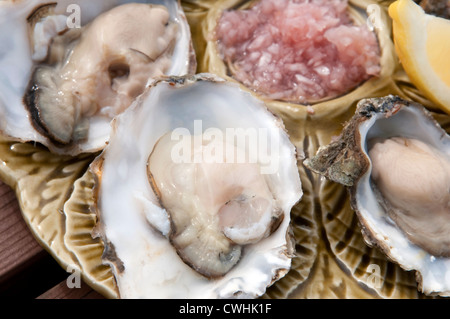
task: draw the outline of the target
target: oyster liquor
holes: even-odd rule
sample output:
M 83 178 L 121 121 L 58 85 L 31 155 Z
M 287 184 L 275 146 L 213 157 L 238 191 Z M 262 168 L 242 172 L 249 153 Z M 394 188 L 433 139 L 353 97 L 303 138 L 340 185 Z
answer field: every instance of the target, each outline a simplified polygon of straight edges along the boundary
M 185 305 L 181 305 L 179 309 L 179 314 L 203 314 L 209 317 L 214 312 L 218 313 L 231 314 L 269 314 L 272 308 L 271 304 L 261 303 L 251 303 L 247 304 L 243 303 L 226 303 L 221 307 L 210 305 L 191 305 L 188 303 Z

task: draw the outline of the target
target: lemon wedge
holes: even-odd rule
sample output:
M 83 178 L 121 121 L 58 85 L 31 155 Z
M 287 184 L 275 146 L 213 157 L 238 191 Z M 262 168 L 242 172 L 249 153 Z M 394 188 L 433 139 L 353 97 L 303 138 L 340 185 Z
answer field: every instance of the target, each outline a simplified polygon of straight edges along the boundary
M 431 101 L 444 111 L 450 114 L 450 20 L 445 19 L 430 15 L 425 13 L 422 8 L 411 0 L 397 0 L 389 6 L 389 14 L 393 21 L 393 35 L 396 51 L 405 71 L 415 86 Z

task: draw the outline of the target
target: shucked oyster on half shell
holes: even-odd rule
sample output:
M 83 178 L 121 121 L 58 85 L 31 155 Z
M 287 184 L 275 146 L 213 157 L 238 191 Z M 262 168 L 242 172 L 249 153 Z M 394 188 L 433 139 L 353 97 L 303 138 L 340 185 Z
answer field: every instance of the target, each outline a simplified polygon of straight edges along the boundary
M 438 124 L 424 107 L 418 103 L 407 101 L 395 96 L 389 96 L 382 98 L 364 99 L 359 102 L 355 115 L 346 125 L 339 137 L 328 145 L 320 148 L 316 155 L 304 161 L 306 166 L 333 181 L 349 187 L 352 207 L 358 216 L 367 243 L 378 246 L 388 257 L 407 270 L 416 270 L 416 277 L 421 291 L 427 294 L 450 296 L 450 137 Z
M 264 104 L 235 85 L 208 74 L 201 74 L 196 76 L 172 78 L 157 81 L 126 111 L 114 119 L 110 142 L 90 167 L 97 181 L 96 208 L 99 220 L 96 231 L 105 243 L 104 261 L 112 266 L 121 298 L 209 298 L 260 297 L 269 285 L 285 275 L 290 268 L 293 249 L 290 228 L 290 210 L 302 197 L 295 147 L 291 143 L 280 120 L 267 110 Z
M 104 1 L 68 0 L 52 1 L 37 0 L 33 1 L 0 1 L 0 67 L 2 71 L 0 78 L 0 132 L 15 140 L 40 142 L 54 152 L 75 155 L 81 152 L 93 152 L 103 148 L 108 137 L 111 119 L 128 107 L 137 96 L 142 93 L 150 79 L 163 75 L 181 75 L 194 73 L 196 68 L 195 54 L 192 47 L 190 30 L 179 1 L 161 0 L 131 2 L 127 0 Z

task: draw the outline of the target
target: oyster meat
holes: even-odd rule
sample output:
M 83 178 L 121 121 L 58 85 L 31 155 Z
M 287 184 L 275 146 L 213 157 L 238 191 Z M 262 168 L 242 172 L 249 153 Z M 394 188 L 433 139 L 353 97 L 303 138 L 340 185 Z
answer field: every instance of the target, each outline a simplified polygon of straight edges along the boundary
M 346 125 L 339 138 L 328 145 L 319 149 L 316 155 L 306 160 L 305 165 L 314 171 L 349 188 L 352 206 L 359 218 L 365 238 L 369 244 L 378 246 L 391 259 L 407 270 L 416 270 L 420 290 L 427 294 L 450 295 L 450 137 L 439 125 L 422 105 L 393 96 L 381 98 L 365 99 L 359 102 L 354 116 Z
M 149 80 L 162 75 L 182 75 L 195 72 L 196 65 L 191 40 L 189 27 L 179 2 L 175 1 L 152 1 L 134 4 L 124 0 L 94 3 L 86 1 L 61 1 L 49 3 L 38 1 L 7 2 L 0 5 L 2 38 L 9 39 L 0 59 L 0 65 L 15 72 L 5 72 L 0 83 L 0 106 L 5 117 L 0 129 L 6 135 L 19 140 L 40 142 L 56 152 L 73 154 L 96 151 L 104 147 L 108 137 L 110 120 L 129 106 L 136 97 L 143 92 Z M 6 30 L 13 30 L 13 36 Z M 70 15 L 71 9 L 75 11 Z
M 301 198 L 302 193 L 296 158 L 296 149 L 291 143 L 280 120 L 267 110 L 262 103 L 235 85 L 209 74 L 200 74 L 190 77 L 171 78 L 156 81 L 132 106 L 114 119 L 110 142 L 90 167 L 97 181 L 97 201 L 96 208 L 99 220 L 96 233 L 103 238 L 106 247 L 105 262 L 111 265 L 117 282 L 121 298 L 220 298 L 261 296 L 269 285 L 283 276 L 290 269 L 293 247 L 290 226 L 290 210 Z

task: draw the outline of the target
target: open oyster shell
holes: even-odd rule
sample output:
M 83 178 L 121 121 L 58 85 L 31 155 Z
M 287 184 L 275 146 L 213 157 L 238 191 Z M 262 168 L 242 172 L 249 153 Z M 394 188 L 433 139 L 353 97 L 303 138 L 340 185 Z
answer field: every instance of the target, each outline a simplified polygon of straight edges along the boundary
M 391 259 L 407 270 L 416 270 L 416 278 L 419 284 L 419 290 L 427 294 L 449 295 L 450 289 L 449 272 L 450 260 L 445 250 L 445 241 L 448 236 L 445 230 L 449 225 L 448 216 L 449 179 L 448 168 L 450 149 L 450 137 L 437 123 L 426 109 L 418 103 L 407 101 L 395 96 L 388 96 L 384 98 L 365 99 L 360 101 L 354 117 L 347 123 L 340 136 L 328 145 L 320 148 L 316 155 L 309 158 L 304 162 L 307 167 L 333 181 L 349 187 L 351 204 L 359 219 L 364 237 L 368 244 L 377 246 Z M 416 198 L 427 197 L 428 188 L 421 194 L 413 194 L 401 205 L 388 195 L 395 194 L 399 199 L 402 195 L 394 192 L 394 188 L 388 188 L 389 192 L 377 182 L 376 171 L 383 168 L 388 173 L 390 168 L 394 169 L 396 163 L 380 168 L 374 164 L 375 157 L 369 157 L 369 147 L 372 155 L 374 139 L 394 140 L 400 137 L 407 147 L 412 147 L 413 139 L 432 147 L 432 154 L 438 156 L 438 163 L 443 163 L 442 170 L 438 175 L 438 180 L 430 171 L 429 177 L 432 184 L 438 183 L 440 177 L 444 184 L 438 187 L 443 199 L 434 194 L 417 202 Z M 428 182 L 424 179 L 408 182 L 415 186 L 410 189 L 419 189 Z M 420 207 L 429 201 L 433 205 L 420 214 Z M 443 238 L 433 242 L 432 238 L 444 229 Z M 414 158 L 404 157 L 403 162 Z M 396 175 L 398 168 L 389 174 Z M 432 162 L 432 166 L 440 167 L 437 163 Z M 412 203 L 415 207 L 411 209 L 408 202 Z M 412 219 L 421 222 L 412 224 Z M 412 172 L 413 176 L 420 176 L 420 174 Z M 409 229 L 404 225 L 415 225 Z M 444 250 L 435 247 L 440 247 L 444 243 Z M 428 228 L 433 232 L 427 235 Z M 389 156 L 388 152 L 383 154 L 384 157 Z M 419 213 L 416 218 L 414 211 Z M 406 161 L 403 166 L 408 167 Z
M 182 75 L 195 72 L 196 66 L 195 54 L 192 46 L 190 29 L 179 1 L 162 0 L 158 1 L 142 1 L 132 4 L 126 0 L 104 1 L 56 1 L 50 2 L 40 1 L 1 1 L 0 6 L 0 38 L 3 44 L 0 54 L 0 66 L 3 71 L 0 83 L 0 132 L 14 140 L 24 142 L 32 141 L 42 143 L 54 152 L 74 155 L 84 152 L 95 152 L 103 148 L 107 140 L 112 117 L 128 104 L 128 99 L 133 100 L 145 87 L 149 74 L 153 74 L 152 66 L 164 53 L 164 64 L 161 68 L 165 74 Z M 108 23 L 119 18 L 118 5 L 134 6 L 134 12 L 141 10 L 138 6 L 142 6 L 161 17 L 161 21 L 151 21 L 143 14 L 147 24 L 161 23 L 162 34 L 155 34 L 155 49 L 148 43 L 139 42 L 142 36 L 133 40 L 131 36 L 120 37 L 121 32 L 127 32 L 125 21 L 121 21 L 121 29 L 108 28 Z M 102 95 L 107 91 L 118 95 L 97 112 L 91 115 L 90 107 L 107 101 L 110 97 Z M 107 111 L 121 98 L 125 103 L 112 112 Z M 167 36 L 170 41 L 163 45 L 162 36 Z M 99 35 L 103 32 L 107 35 L 119 33 L 117 37 Z M 167 23 L 163 25 L 168 13 Z M 101 17 L 102 21 L 94 22 Z M 158 68 L 155 74 L 160 75 Z M 103 15 L 107 10 L 109 15 Z
M 290 267 L 293 251 L 290 218 L 291 208 L 301 199 L 302 191 L 297 167 L 296 150 L 291 143 L 280 120 L 267 111 L 263 103 L 236 86 L 211 75 L 201 74 L 190 77 L 170 78 L 158 81 L 130 108 L 114 120 L 110 143 L 90 167 L 97 180 L 96 204 L 99 218 L 97 233 L 102 237 L 106 247 L 105 260 L 113 269 L 121 298 L 153 297 L 160 298 L 207 298 L 260 297 L 271 284 L 286 274 Z M 208 157 L 199 158 L 214 144 L 213 153 L 219 156 L 228 155 L 228 147 L 236 147 L 234 155 L 245 154 L 250 157 L 243 162 L 237 158 L 215 161 Z M 233 131 L 232 139 L 226 138 L 223 145 L 218 133 L 207 138 L 213 130 L 223 133 Z M 172 134 L 184 132 L 181 141 L 190 144 L 185 148 L 180 147 L 180 139 Z M 188 158 L 179 162 L 177 155 L 189 153 Z M 238 142 L 242 137 L 253 143 L 243 145 Z M 257 154 L 251 148 L 259 144 Z

